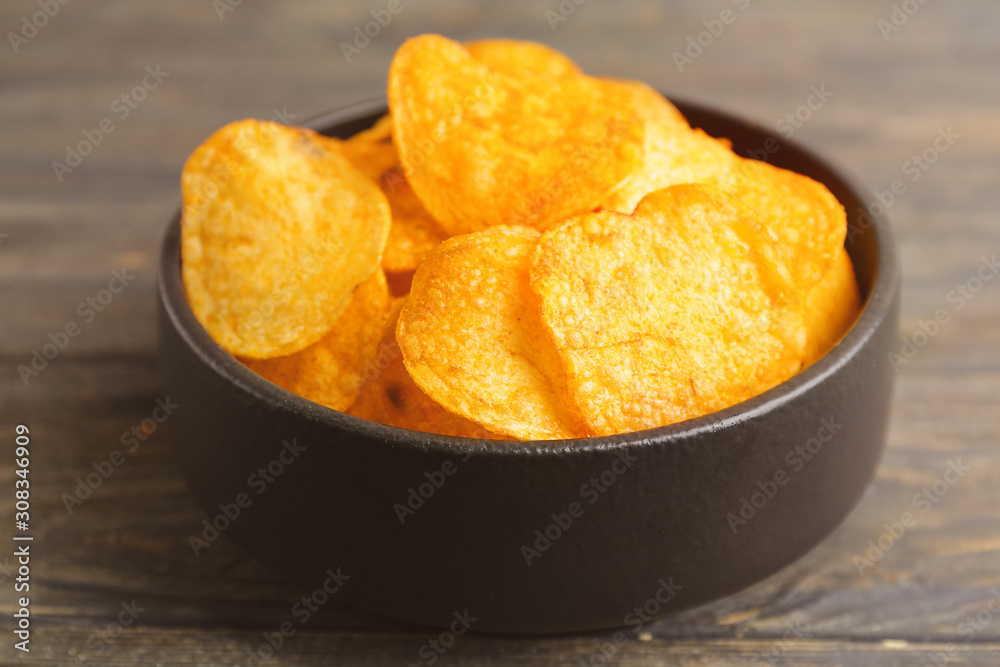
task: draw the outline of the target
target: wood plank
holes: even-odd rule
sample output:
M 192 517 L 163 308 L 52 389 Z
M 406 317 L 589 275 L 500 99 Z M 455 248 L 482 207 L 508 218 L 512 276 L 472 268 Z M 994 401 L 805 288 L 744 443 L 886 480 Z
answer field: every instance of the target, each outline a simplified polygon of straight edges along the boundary
M 32 653 L 32 665 L 62 665 L 85 654 L 110 667 L 141 664 L 214 666 L 253 663 L 312 666 L 323 665 L 357 665 L 393 667 L 410 664 L 428 664 L 431 654 L 443 665 L 581 665 L 600 665 L 604 655 L 609 655 L 614 664 L 629 667 L 643 665 L 677 665 L 684 667 L 709 664 L 723 667 L 768 664 L 776 666 L 828 666 L 830 655 L 838 655 L 836 665 L 866 667 L 899 667 L 921 664 L 992 664 L 1000 644 L 990 643 L 911 642 L 889 639 L 872 642 L 850 642 L 798 637 L 791 630 L 788 637 L 754 639 L 666 640 L 654 637 L 642 641 L 634 637 L 616 646 L 609 637 L 550 638 L 540 641 L 473 635 L 459 636 L 448 650 L 438 654 L 429 645 L 436 633 L 348 634 L 317 632 L 308 627 L 299 628 L 275 651 L 269 651 L 262 634 L 275 632 L 270 627 L 255 631 L 219 630 L 208 632 L 184 628 L 150 628 L 143 626 L 141 613 L 135 625 L 102 636 L 105 626 L 73 622 L 51 627 L 47 624 L 38 629 L 39 654 Z
M 995 41 L 1000 5 L 963 0 L 926 4 L 885 40 L 875 23 L 892 12 L 891 3 L 755 1 L 682 72 L 672 60 L 728 3 L 585 2 L 553 30 L 545 14 L 560 2 L 444 0 L 410 4 L 349 64 L 338 46 L 370 18 L 370 2 L 241 3 L 220 20 L 210 1 L 68 3 L 15 55 L 7 43 L 0 64 L 0 269 L 0 437 L 27 420 L 36 439 L 32 474 L 37 512 L 33 591 L 33 664 L 70 664 L 132 598 L 147 610 L 93 661 L 111 665 L 237 664 L 286 618 L 300 590 L 257 564 L 224 537 L 196 559 L 185 542 L 204 517 L 178 476 L 164 431 L 156 431 L 71 515 L 60 499 L 120 444 L 121 434 L 149 414 L 161 391 L 156 364 L 154 283 L 159 240 L 178 202 L 178 172 L 189 150 L 226 121 L 285 109 L 299 119 L 382 95 L 392 52 L 407 36 L 432 30 L 460 38 L 505 35 L 547 41 L 593 73 L 640 78 L 677 96 L 728 109 L 770 127 L 805 102 L 811 85 L 826 85 L 835 95 L 794 132 L 796 138 L 851 172 L 873 193 L 907 176 L 903 165 L 930 145 L 938 128 L 950 125 L 962 136 L 887 211 L 898 238 L 905 282 L 900 346 L 941 308 L 951 318 L 900 371 L 888 446 L 876 481 L 846 522 L 813 552 L 782 572 L 730 598 L 651 623 L 614 653 L 613 664 L 827 665 L 996 664 L 1000 633 L 992 608 L 1000 549 L 994 497 L 1000 478 L 996 408 L 1000 387 L 1000 281 L 991 282 L 958 309 L 949 292 L 973 276 L 982 256 L 1000 252 L 996 155 L 1000 153 Z M 265 664 L 415 664 L 435 631 L 330 604 Z M 553 637 L 462 636 L 441 665 L 597 664 L 596 651 L 615 636 L 613 631 Z M 54 331 L 82 318 L 76 307 L 124 266 L 137 278 L 26 388 L 15 370 Z M 116 127 L 78 168 L 58 181 L 50 163 L 109 115 Z M 147 64 L 171 73 L 126 119 L 115 118 L 111 102 L 141 81 Z M 924 513 L 913 499 L 958 459 L 970 470 Z M 917 521 L 860 575 L 855 562 L 906 511 Z M 34 3 L 0 4 L 0 25 L 16 31 Z M 13 611 L 8 575 L 0 568 L 0 614 Z M 0 487 L 8 489 L 14 472 L 8 459 L 0 460 Z M 0 662 L 21 660 L 7 640 L 0 644 Z M 0 525 L 11 525 L 12 507 L 0 502 Z

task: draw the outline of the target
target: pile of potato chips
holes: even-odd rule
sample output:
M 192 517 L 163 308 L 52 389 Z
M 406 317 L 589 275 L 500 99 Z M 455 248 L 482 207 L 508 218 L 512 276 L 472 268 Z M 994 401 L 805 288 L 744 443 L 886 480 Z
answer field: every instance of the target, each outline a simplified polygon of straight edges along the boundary
M 861 307 L 853 268 L 844 248 L 846 213 L 827 188 L 805 176 L 735 155 L 728 142 L 692 128 L 675 107 L 645 83 L 588 77 L 564 56 L 538 43 L 495 39 L 463 44 L 433 34 L 408 40 L 397 52 L 388 75 L 389 114 L 350 140 L 330 139 L 307 129 L 248 119 L 221 128 L 191 155 L 183 170 L 182 274 L 193 312 L 218 344 L 266 379 L 315 402 L 371 420 L 420 431 L 492 439 L 548 440 L 615 434 L 675 423 L 736 404 L 786 380 L 824 354 L 849 328 Z

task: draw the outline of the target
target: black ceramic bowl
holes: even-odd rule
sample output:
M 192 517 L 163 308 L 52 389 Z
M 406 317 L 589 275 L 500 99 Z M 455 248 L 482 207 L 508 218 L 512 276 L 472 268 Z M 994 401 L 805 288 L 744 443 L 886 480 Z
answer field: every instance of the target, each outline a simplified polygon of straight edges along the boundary
M 546 442 L 490 442 L 409 431 L 354 418 L 293 395 L 252 373 L 214 343 L 190 310 L 180 276 L 179 221 L 174 219 L 164 239 L 159 278 L 160 347 L 166 393 L 179 406 L 169 424 L 178 461 L 191 490 L 220 531 L 275 570 L 310 587 L 322 588 L 329 570 L 347 575 L 333 599 L 390 616 L 443 627 L 465 612 L 474 619 L 472 630 L 495 632 L 558 632 L 626 625 L 636 630 L 651 615 L 676 612 L 738 591 L 780 570 L 815 546 L 847 516 L 872 478 L 884 444 L 894 374 L 886 360 L 898 328 L 899 272 L 889 226 L 858 214 L 865 201 L 843 177 L 794 143 L 725 114 L 690 104 L 677 104 L 695 127 L 732 139 L 736 152 L 761 156 L 825 183 L 846 207 L 851 227 L 847 246 L 856 268 L 865 306 L 859 320 L 837 346 L 807 370 L 762 395 L 722 411 L 675 425 L 612 437 Z M 311 126 L 342 138 L 370 125 L 385 109 L 383 101 L 330 113 Z M 200 539 L 214 536 L 202 526 L 191 526 Z

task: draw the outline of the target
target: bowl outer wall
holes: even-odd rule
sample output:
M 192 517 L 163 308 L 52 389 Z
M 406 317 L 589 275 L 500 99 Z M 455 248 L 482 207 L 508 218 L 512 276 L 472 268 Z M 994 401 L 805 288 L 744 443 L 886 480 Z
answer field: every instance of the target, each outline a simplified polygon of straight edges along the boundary
M 627 625 L 637 632 L 636 606 L 669 614 L 725 596 L 763 579 L 802 556 L 841 523 L 871 482 L 885 439 L 894 375 L 886 356 L 897 339 L 899 269 L 889 224 L 857 213 L 865 203 L 854 186 L 809 153 L 775 134 L 701 106 L 677 103 L 695 126 L 731 139 L 737 152 L 771 147 L 770 162 L 822 180 L 846 206 L 851 227 L 847 247 L 855 263 L 865 304 L 861 317 L 844 339 L 817 363 L 778 387 L 731 408 L 683 423 L 636 433 L 577 441 L 525 443 L 484 442 L 414 432 L 364 421 L 307 401 L 261 379 L 221 349 L 193 317 L 180 279 L 179 216 L 172 221 L 164 240 L 158 288 L 162 372 L 166 393 L 179 407 L 168 425 L 178 465 L 197 500 L 224 533 L 265 564 L 311 589 L 321 587 L 331 571 L 347 575 L 334 600 L 398 618 L 444 627 L 465 611 L 475 619 L 473 630 L 496 632 L 561 632 Z M 311 124 L 335 136 L 349 136 L 385 112 L 384 100 L 334 112 Z M 203 522 L 191 534 L 209 543 L 213 534 Z M 250 501 L 230 520 L 239 493 Z M 668 595 L 663 583 L 678 587 Z

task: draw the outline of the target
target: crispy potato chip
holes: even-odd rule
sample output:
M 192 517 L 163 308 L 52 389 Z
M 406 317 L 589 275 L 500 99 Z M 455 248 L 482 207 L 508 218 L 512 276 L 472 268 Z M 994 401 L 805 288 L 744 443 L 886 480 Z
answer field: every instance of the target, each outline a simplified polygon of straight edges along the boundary
M 412 275 L 428 252 L 435 248 L 448 236 L 423 205 L 402 173 L 400 168 L 396 166 L 382 174 L 380 185 L 390 205 L 392 218 L 392 224 L 382 261 L 383 269 L 395 275 L 394 285 L 402 283 L 402 275 Z
M 846 215 L 841 205 L 825 186 L 805 176 L 767 163 L 738 156 L 732 152 L 728 141 L 711 137 L 699 129 L 691 129 L 676 108 L 650 87 L 639 82 L 626 82 L 637 95 L 639 112 L 645 127 L 644 164 L 602 202 L 603 208 L 628 213 L 649 192 L 681 183 L 702 183 L 725 189 L 776 235 L 782 242 L 782 249 L 776 250 L 787 273 L 796 277 L 803 291 L 807 292 L 830 268 L 846 235 Z
M 639 166 L 644 148 L 633 96 L 622 96 L 618 85 L 584 76 L 565 76 L 554 82 L 550 75 L 505 75 L 477 61 L 462 45 L 437 35 L 425 35 L 408 40 L 397 52 L 390 68 L 388 92 L 393 128 L 403 170 L 421 201 L 448 234 L 468 233 L 501 224 L 521 224 L 543 229 L 571 215 L 594 209 L 624 179 Z
M 556 351 L 539 321 L 538 302 L 528 283 L 528 268 L 539 234 L 530 228 L 502 227 L 450 238 L 429 254 L 415 275 L 412 290 L 401 310 L 396 335 L 408 374 L 425 393 L 448 410 L 471 420 L 494 432 L 523 439 L 551 439 L 576 437 L 582 432 L 567 407 L 563 373 Z
M 345 140 L 340 143 L 341 150 L 354 166 L 364 173 L 369 179 L 377 183 L 381 177 L 383 173 L 399 164 L 398 153 L 392 141 L 391 130 L 391 118 L 387 114 L 377 121 L 375 125 Z
M 600 435 L 633 431 L 677 422 L 736 404 L 784 380 L 799 370 L 804 335 L 789 335 L 778 272 L 746 240 L 748 234 L 759 241 L 766 239 L 722 191 L 691 183 L 657 191 L 644 198 L 631 216 L 608 211 L 582 215 L 542 234 L 531 268 L 531 285 L 541 301 L 542 318 L 567 369 L 570 394 L 593 432 Z
M 603 80 L 619 85 L 624 89 L 623 94 L 628 93 L 635 97 L 637 110 L 641 121 L 645 123 L 653 122 L 667 126 L 673 125 L 684 128 L 690 128 L 688 121 L 676 106 L 661 93 L 644 82 L 636 80 L 607 77 Z M 724 144 L 727 148 L 732 146 Z
M 387 273 L 394 294 L 407 294 L 409 283 L 408 279 L 427 253 L 448 236 L 427 210 L 411 188 L 399 165 L 399 157 L 391 138 L 391 119 L 388 115 L 382 117 L 374 126 L 344 141 L 343 150 L 348 159 L 380 187 L 390 206 L 392 221 L 382 260 L 382 268 Z M 397 287 L 406 284 L 406 291 L 398 292 Z
M 754 211 L 759 218 L 780 240 L 784 263 L 805 291 L 811 289 L 832 268 L 846 237 L 847 223 L 844 208 L 826 186 L 806 176 L 763 162 L 737 156 L 729 168 L 714 184 L 727 189 L 744 206 Z
M 623 213 L 632 213 L 638 203 L 646 194 L 671 185 L 696 182 L 707 182 L 718 177 L 735 157 L 727 145 L 697 129 L 692 129 L 680 111 L 660 93 L 644 83 L 630 80 L 614 80 L 621 86 L 627 89 L 635 98 L 640 119 L 644 126 L 643 164 L 602 201 L 603 208 Z
M 363 383 L 356 400 L 346 411 L 346 413 L 367 420 L 384 424 L 390 424 L 389 419 L 384 407 L 380 388 L 376 379 Z
M 392 120 L 390 114 L 384 114 L 369 128 L 361 131 L 349 139 L 344 141 L 350 142 L 355 141 L 378 143 L 391 142 L 392 136 Z
M 308 130 L 248 119 L 224 126 L 193 152 L 183 169 L 182 275 L 192 310 L 211 336 L 230 353 L 251 358 L 268 358 L 297 352 L 321 339 L 339 318 L 355 289 L 377 269 L 389 229 L 390 211 L 384 195 L 340 153 L 339 143 Z
M 553 77 L 575 76 L 583 74 L 574 62 L 563 54 L 541 43 L 521 40 L 499 38 L 478 40 L 467 42 L 463 44 L 474 59 L 496 71 L 516 77 L 541 75 Z
M 426 395 L 411 379 L 403 363 L 402 354 L 396 342 L 395 331 L 401 303 L 389 318 L 372 361 L 375 371 L 363 389 L 357 406 L 351 410 L 352 414 L 402 428 L 446 435 L 492 439 L 504 439 L 473 422 L 446 410 Z
M 805 357 L 807 365 L 815 362 L 834 346 L 852 326 L 859 313 L 861 305 L 859 289 L 856 280 L 852 262 L 845 248 L 841 248 L 832 267 L 816 286 L 809 292 L 806 310 L 807 342 Z
M 357 288 L 343 312 L 331 330 L 316 343 L 294 354 L 262 360 L 240 359 L 248 368 L 277 385 L 312 401 L 343 411 L 355 403 L 363 383 L 364 374 L 373 358 L 389 312 L 390 298 L 386 281 L 381 270 L 376 270 L 374 274 Z

